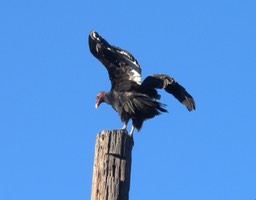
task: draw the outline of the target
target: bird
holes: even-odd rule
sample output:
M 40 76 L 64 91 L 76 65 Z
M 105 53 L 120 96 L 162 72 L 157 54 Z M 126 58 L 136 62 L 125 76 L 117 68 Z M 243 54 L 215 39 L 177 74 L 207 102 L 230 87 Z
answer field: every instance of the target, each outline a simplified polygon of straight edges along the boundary
M 171 94 L 189 110 L 187 111 L 192 111 L 196 109 L 194 98 L 186 91 L 186 89 L 177 82 L 170 76 L 163 74 L 155 74 L 148 76 L 142 81 L 142 77 L 141 68 L 138 62 L 130 52 L 110 44 L 93 29 L 89 34 L 89 40 L 88 40 L 90 52 L 96 58 L 104 65 L 107 70 L 111 84 L 111 88 L 109 92 L 103 91 L 99 92 L 96 96 L 96 102 L 95 107 L 97 108 L 104 102 L 112 106 L 112 107 L 119 115 L 122 122 L 124 123 L 121 129 L 127 131 L 127 125 L 130 120 L 132 120 L 132 125 L 129 135 L 133 137 L 134 130 L 140 131 L 145 120 L 151 119 L 160 114 L 168 111 L 165 108 L 166 104 L 159 102 L 161 97 L 156 89 L 164 89 L 167 93 Z

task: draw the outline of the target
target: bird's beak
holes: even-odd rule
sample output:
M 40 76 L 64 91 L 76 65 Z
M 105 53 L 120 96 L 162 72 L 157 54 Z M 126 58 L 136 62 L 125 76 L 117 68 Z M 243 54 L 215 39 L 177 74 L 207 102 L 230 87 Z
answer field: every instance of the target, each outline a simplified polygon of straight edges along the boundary
M 96 100 L 95 108 L 98 109 L 99 105 L 100 105 L 100 101 L 98 100 Z
M 98 105 L 99 106 L 97 102 L 96 101 L 95 108 L 98 109 Z

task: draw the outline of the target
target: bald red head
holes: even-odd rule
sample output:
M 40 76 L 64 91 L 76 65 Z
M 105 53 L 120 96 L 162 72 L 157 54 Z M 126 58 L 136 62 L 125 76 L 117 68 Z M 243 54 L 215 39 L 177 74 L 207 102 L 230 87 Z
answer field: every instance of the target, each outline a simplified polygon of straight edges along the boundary
M 105 101 L 104 99 L 105 97 L 106 92 L 104 91 L 100 92 L 99 92 L 96 97 L 96 104 L 95 105 L 96 109 L 97 109 L 101 103 Z

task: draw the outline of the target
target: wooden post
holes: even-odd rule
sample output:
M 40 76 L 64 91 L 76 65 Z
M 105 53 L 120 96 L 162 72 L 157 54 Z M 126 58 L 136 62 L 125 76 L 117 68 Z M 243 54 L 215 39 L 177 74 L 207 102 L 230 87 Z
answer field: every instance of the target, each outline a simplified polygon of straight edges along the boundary
M 95 149 L 93 173 L 92 185 L 91 200 L 128 200 L 129 198 L 130 181 L 132 153 L 133 142 L 133 138 L 128 135 L 126 131 L 120 130 L 116 130 L 110 131 L 104 130 L 97 134 Z

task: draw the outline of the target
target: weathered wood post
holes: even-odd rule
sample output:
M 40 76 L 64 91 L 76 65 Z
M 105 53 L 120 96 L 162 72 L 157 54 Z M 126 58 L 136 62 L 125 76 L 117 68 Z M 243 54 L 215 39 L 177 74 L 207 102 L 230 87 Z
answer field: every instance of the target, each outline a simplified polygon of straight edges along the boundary
M 93 174 L 92 185 L 91 200 L 128 200 L 129 198 L 130 181 L 131 171 L 132 152 L 133 142 L 133 138 L 128 135 L 126 131 L 120 130 L 116 130 L 110 131 L 104 130 L 97 134 L 95 148 Z

